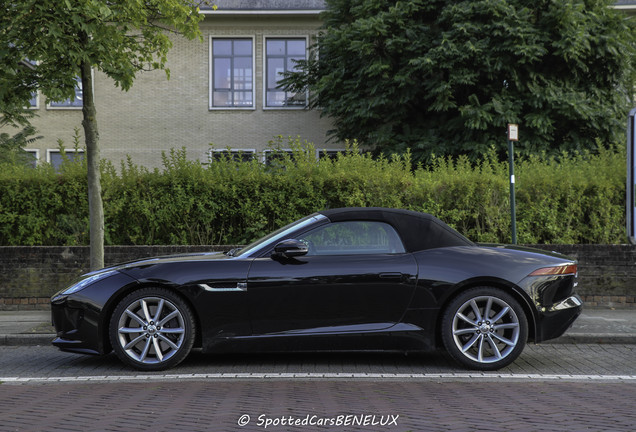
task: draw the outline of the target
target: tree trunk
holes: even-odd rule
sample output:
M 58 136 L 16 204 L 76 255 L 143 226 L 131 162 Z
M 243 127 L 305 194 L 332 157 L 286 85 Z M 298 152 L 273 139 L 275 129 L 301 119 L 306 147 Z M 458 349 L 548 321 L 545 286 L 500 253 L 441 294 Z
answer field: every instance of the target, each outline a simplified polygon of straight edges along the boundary
M 90 241 L 90 270 L 93 271 L 104 267 L 104 218 L 99 163 L 100 158 L 99 154 L 97 122 L 93 91 L 93 82 L 91 65 L 84 60 L 81 64 L 81 74 L 83 93 L 83 119 L 82 124 L 84 129 L 87 158 L 88 176 L 87 180 L 88 186 L 89 219 Z

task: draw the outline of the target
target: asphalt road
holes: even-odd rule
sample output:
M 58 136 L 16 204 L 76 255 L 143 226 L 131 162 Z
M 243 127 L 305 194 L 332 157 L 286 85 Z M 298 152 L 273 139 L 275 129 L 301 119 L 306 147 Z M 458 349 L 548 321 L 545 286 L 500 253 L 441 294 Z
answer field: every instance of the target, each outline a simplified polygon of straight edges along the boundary
M 335 354 L 205 355 L 194 352 L 180 367 L 160 373 L 141 373 L 124 367 L 114 356 L 94 357 L 63 353 L 51 347 L 0 347 L 0 431 L 117 431 L 121 430 L 186 431 L 387 431 L 633 431 L 636 423 L 636 345 L 554 344 L 529 346 L 513 365 L 494 373 L 475 373 L 457 367 L 442 353 L 406 356 L 398 354 Z

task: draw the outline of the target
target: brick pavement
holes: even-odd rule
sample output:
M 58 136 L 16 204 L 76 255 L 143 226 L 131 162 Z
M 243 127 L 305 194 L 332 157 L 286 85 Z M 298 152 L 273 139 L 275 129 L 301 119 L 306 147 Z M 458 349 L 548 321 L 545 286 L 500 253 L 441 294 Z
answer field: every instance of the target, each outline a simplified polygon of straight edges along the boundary
M 633 431 L 636 418 L 633 403 L 636 398 L 636 385 L 625 383 L 536 382 L 510 383 L 495 382 L 375 381 L 248 380 L 244 381 L 204 381 L 131 383 L 74 384 L 3 386 L 0 395 L 1 416 L 0 431 L 120 431 L 124 430 L 237 432 L 242 431 L 377 431 L 384 432 L 413 431 Z M 246 426 L 239 426 L 239 421 L 245 421 L 250 418 Z
M 185 361 L 176 368 L 158 374 L 184 374 L 295 373 L 355 373 L 422 374 L 458 373 L 468 372 L 452 362 L 444 352 L 408 355 L 385 353 L 312 353 L 207 355 L 194 351 Z M 636 344 L 543 344 L 538 345 L 528 345 L 517 361 L 497 373 L 506 374 L 539 374 L 608 375 L 636 375 Z M 137 371 L 127 368 L 113 354 L 102 357 L 65 353 L 51 346 L 36 347 L 20 346 L 0 346 L 0 377 L 44 377 L 115 376 L 138 375 Z
M 166 372 L 144 374 L 127 368 L 113 356 L 95 357 L 61 352 L 52 347 L 0 347 L 0 395 L 0 431 L 113 431 L 125 430 L 238 432 L 243 431 L 374 431 L 381 432 L 414 431 L 633 431 L 636 417 L 633 407 L 636 399 L 636 345 L 586 344 L 529 345 L 516 363 L 498 372 L 478 376 L 456 366 L 441 352 L 417 355 L 355 353 L 240 355 L 205 355 L 195 352 L 181 365 Z M 318 422 L 386 421 L 397 415 L 397 424 L 312 426 L 302 425 L 303 420 Z M 250 422 L 242 427 L 237 424 L 244 415 L 250 415 Z M 280 423 L 291 420 L 302 423 L 297 426 Z M 16 377 L 25 380 L 11 383 L 6 377 Z M 264 428 L 266 419 L 277 423 Z M 306 379 L 321 375 L 325 378 Z

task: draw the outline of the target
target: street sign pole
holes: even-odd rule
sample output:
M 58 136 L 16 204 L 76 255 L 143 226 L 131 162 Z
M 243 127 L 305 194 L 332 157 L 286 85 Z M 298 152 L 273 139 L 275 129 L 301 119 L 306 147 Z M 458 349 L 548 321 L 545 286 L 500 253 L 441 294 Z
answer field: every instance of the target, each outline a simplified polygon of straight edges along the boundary
M 628 239 L 632 244 L 636 244 L 636 107 L 630 111 L 628 119 L 627 136 L 627 171 L 626 194 L 626 207 L 627 233 Z
M 508 143 L 509 163 L 510 185 L 510 201 L 511 223 L 511 228 L 512 244 L 517 244 L 516 214 L 515 191 L 514 157 L 514 141 L 518 141 L 518 125 L 514 124 L 508 124 Z

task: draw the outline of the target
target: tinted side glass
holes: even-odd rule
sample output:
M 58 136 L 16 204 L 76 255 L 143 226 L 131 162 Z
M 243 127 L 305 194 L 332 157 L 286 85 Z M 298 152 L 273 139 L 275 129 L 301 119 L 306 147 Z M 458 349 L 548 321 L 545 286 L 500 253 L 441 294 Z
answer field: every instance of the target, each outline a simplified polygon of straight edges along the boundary
M 338 255 L 371 254 L 404 253 L 405 249 L 397 233 L 391 225 L 382 222 L 360 221 L 349 221 L 333 223 L 319 227 L 305 234 L 299 239 L 307 244 L 309 249 L 308 255 Z

